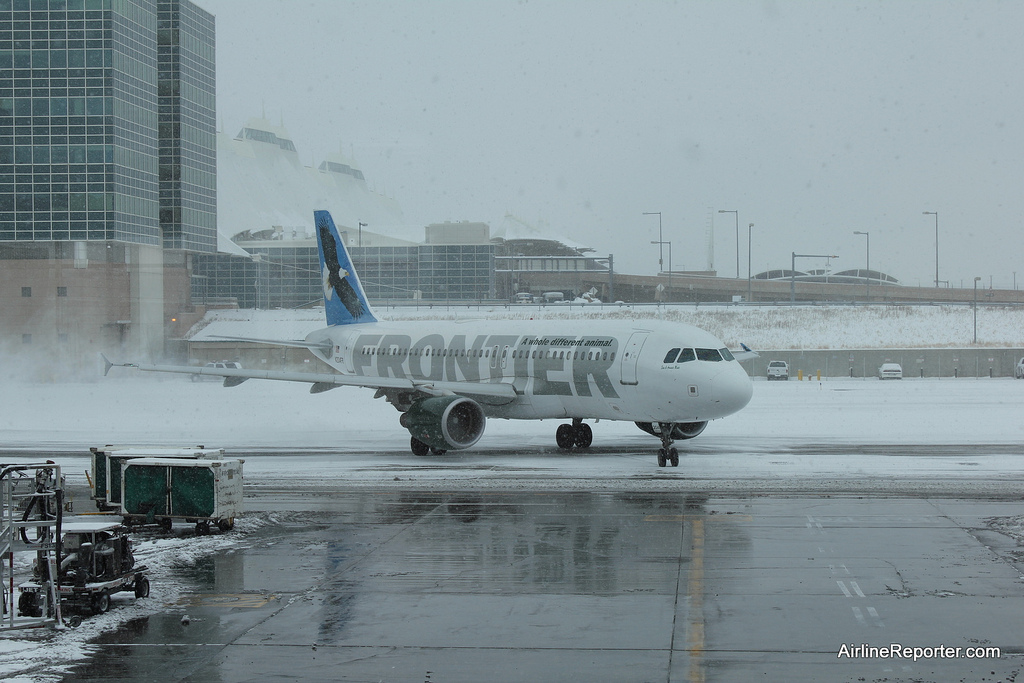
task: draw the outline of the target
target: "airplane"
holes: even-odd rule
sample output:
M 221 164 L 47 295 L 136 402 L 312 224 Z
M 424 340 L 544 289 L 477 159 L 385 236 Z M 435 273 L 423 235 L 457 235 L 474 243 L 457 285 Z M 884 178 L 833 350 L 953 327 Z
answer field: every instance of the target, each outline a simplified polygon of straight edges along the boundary
M 327 326 L 309 333 L 304 340 L 230 339 L 306 349 L 333 369 L 332 374 L 112 362 L 103 356 L 106 375 L 113 366 L 150 371 L 222 376 L 227 388 L 251 379 L 309 382 L 311 394 L 347 385 L 370 388 L 401 412 L 399 423 L 411 433 L 410 451 L 417 456 L 471 448 L 482 436 L 487 418 L 568 420 L 558 426 L 554 438 L 559 449 L 587 449 L 593 442 L 593 430 L 584 420 L 631 420 L 645 432 L 661 439 L 657 465 L 678 467 L 679 453 L 673 442 L 700 436 L 709 421 L 731 415 L 746 406 L 752 396 L 752 380 L 738 361 L 758 356 L 745 345 L 736 353 L 709 332 L 690 325 L 660 321 L 581 320 L 379 321 L 369 304 L 348 253 L 328 211 L 314 211 Z

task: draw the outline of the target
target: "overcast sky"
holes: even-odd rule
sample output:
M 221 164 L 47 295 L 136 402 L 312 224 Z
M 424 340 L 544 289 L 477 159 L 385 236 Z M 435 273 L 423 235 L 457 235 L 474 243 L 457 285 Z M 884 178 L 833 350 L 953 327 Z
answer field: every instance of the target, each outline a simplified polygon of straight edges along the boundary
M 290 130 L 304 163 L 319 163 L 325 153 L 339 148 L 356 159 L 371 185 L 396 197 L 413 226 L 446 220 L 499 221 L 507 212 L 615 256 L 617 271 L 650 274 L 658 268 L 658 218 L 642 212 L 662 212 L 664 239 L 672 242 L 674 269 L 706 269 L 712 218 L 714 227 L 713 267 L 724 277 L 737 275 L 736 219 L 718 209 L 739 210 L 741 277 L 747 274 L 747 225 L 752 222 L 753 271 L 789 267 L 791 253 L 836 254 L 835 269 L 864 267 L 866 240 L 853 231 L 869 231 L 871 265 L 915 286 L 935 280 L 935 217 L 922 211 L 938 211 L 939 279 L 970 287 L 976 274 L 997 287 L 1024 287 L 1022 217 L 1024 213 L 1024 54 L 1022 2 L 728 2 L 466 1 L 196 0 L 217 17 L 218 121 L 229 134 L 260 113 Z M 824 260 L 798 259 L 798 270 L 822 266 Z

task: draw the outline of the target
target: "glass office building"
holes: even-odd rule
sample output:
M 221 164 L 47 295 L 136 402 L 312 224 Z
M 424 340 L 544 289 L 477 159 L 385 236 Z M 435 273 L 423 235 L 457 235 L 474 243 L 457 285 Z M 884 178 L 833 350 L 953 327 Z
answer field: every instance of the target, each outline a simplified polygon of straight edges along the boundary
M 188 2 L 145 0 L 0 0 L 0 241 L 54 241 L 110 240 L 162 246 L 161 211 L 166 206 L 170 247 L 215 250 L 214 165 L 213 17 Z M 168 201 L 162 202 L 160 176 L 164 165 L 170 178 L 183 176 L 207 188 L 201 191 L 168 186 Z M 158 21 L 169 25 L 160 40 L 167 40 L 158 59 Z M 167 127 L 159 121 L 166 107 Z M 205 144 L 206 154 L 194 151 Z

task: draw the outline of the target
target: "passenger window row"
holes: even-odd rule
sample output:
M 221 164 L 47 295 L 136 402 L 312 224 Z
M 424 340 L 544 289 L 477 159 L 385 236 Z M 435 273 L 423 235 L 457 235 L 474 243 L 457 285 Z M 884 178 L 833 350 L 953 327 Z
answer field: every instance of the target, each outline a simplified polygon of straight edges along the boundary
M 695 348 L 673 348 L 668 351 L 663 362 L 664 364 L 681 363 L 697 360 L 715 362 L 724 360 L 729 361 L 736 359 L 727 348 L 717 349 Z
M 416 356 L 455 356 L 479 358 L 492 358 L 492 349 L 471 349 L 423 348 L 409 349 L 394 347 L 385 348 L 375 347 L 362 347 L 362 355 L 379 356 L 411 355 Z M 508 351 L 511 358 L 534 358 L 615 361 L 615 353 L 595 351 L 513 350 Z M 494 347 L 493 355 L 498 356 L 498 347 Z

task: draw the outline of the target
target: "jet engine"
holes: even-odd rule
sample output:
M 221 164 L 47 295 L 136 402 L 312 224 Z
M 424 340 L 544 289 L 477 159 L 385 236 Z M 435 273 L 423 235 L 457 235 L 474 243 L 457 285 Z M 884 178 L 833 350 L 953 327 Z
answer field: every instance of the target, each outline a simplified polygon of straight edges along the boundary
M 456 450 L 469 448 L 475 444 L 483 434 L 486 418 L 479 404 L 468 398 L 456 396 L 442 396 L 422 399 L 414 402 L 408 410 L 400 417 L 400 424 L 407 429 L 414 438 L 433 448 L 444 450 Z
M 707 420 L 700 422 L 676 423 L 671 436 L 675 440 L 682 440 L 691 439 L 701 434 L 707 425 Z M 648 422 L 637 422 L 635 423 L 642 431 L 655 436 L 661 436 L 652 423 Z

